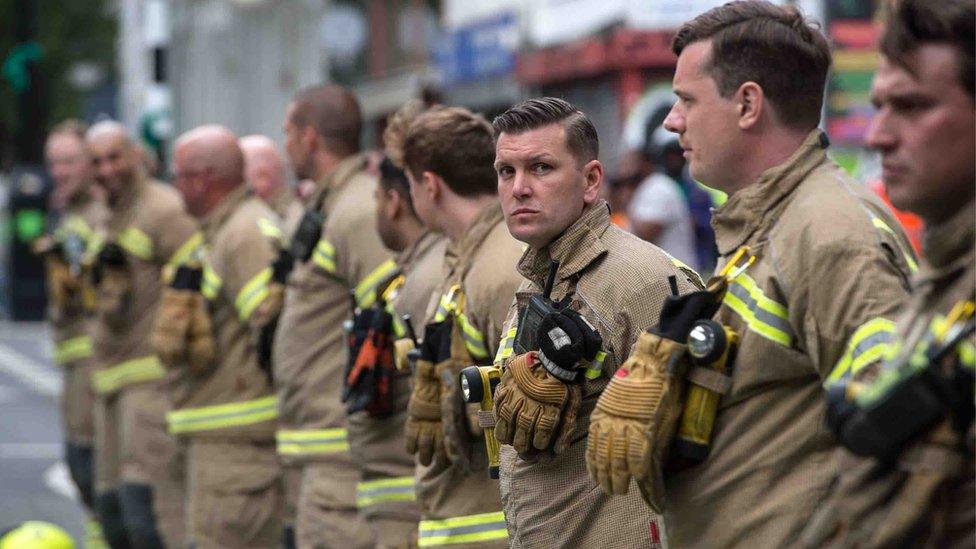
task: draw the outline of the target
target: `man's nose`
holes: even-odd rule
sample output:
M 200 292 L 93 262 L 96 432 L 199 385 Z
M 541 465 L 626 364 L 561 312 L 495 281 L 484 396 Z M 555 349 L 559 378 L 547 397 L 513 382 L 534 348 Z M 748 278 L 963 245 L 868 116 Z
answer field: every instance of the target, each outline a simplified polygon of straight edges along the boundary
M 884 151 L 889 150 L 893 147 L 896 141 L 894 134 L 892 130 L 889 115 L 883 110 L 879 110 L 871 120 L 866 131 L 865 138 L 865 142 L 867 146 L 873 149 Z
M 684 131 L 684 121 L 682 116 L 677 111 L 677 105 L 671 107 L 671 109 L 663 122 L 663 126 L 667 131 L 680 134 Z
M 526 197 L 531 195 L 531 189 L 528 180 L 525 176 L 524 172 L 518 171 L 513 178 L 512 194 L 517 197 Z

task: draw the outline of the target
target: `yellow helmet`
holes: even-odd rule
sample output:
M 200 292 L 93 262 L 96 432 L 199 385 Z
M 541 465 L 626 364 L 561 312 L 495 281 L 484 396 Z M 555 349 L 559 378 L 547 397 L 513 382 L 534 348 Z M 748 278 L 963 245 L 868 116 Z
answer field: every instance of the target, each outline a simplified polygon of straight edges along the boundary
M 27 521 L 0 536 L 0 549 L 75 549 L 74 541 L 68 533 L 57 525 L 41 521 Z

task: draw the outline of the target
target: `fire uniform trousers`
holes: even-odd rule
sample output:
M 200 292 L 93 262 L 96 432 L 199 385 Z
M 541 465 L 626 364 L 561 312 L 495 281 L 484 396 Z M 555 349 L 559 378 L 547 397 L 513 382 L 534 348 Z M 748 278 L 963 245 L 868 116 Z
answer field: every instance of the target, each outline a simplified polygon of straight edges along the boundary
M 838 477 L 828 504 L 809 530 L 814 544 L 832 547 L 973 547 L 976 543 L 974 466 L 972 429 L 963 437 L 943 421 L 920 441 L 904 449 L 893 467 L 881 467 L 876 459 L 857 456 L 843 448 L 836 451 Z M 923 242 L 925 261 L 913 283 L 913 294 L 900 317 L 890 355 L 918 352 L 920 342 L 943 321 L 955 304 L 963 300 L 972 300 L 976 281 L 976 266 L 974 262 L 974 204 L 970 203 L 945 224 L 928 227 Z M 961 368 L 976 368 L 976 348 L 971 335 L 956 347 Z
M 222 201 L 201 223 L 205 246 L 201 292 L 209 304 L 217 356 L 207 372 L 194 372 L 185 367 L 174 369 L 172 378 L 174 410 L 167 415 L 169 431 L 188 445 L 186 522 L 189 542 L 200 548 L 260 548 L 273 546 L 280 540 L 282 525 L 283 485 L 274 444 L 277 408 L 269 376 L 259 365 L 250 334 L 260 328 L 249 325 L 253 313 L 267 296 L 270 277 L 269 264 L 276 254 L 259 221 L 273 219 L 273 214 L 259 199 L 252 197 L 242 185 Z
M 394 379 L 392 396 L 395 403 L 391 417 L 373 418 L 365 412 L 358 412 L 349 416 L 350 452 L 360 469 L 360 480 L 356 488 L 356 502 L 360 513 L 369 523 L 377 548 L 401 548 L 415 545 L 420 509 L 416 501 L 413 456 L 406 452 L 404 438 L 407 405 L 410 394 L 410 381 L 408 376 L 401 376 Z M 423 319 L 427 305 L 441 274 L 446 240 L 437 234 L 428 232 L 396 257 L 396 266 L 403 277 L 402 285 L 391 286 L 386 307 L 393 317 L 393 338 L 408 337 L 403 315 L 409 315 L 416 331 L 416 323 Z
M 459 240 L 448 245 L 444 258 L 444 276 L 428 307 L 427 324 L 443 320 L 453 314 L 454 336 L 460 336 L 464 343 L 464 357 L 451 357 L 464 360 L 469 364 L 489 364 L 496 353 L 508 304 L 522 279 L 514 267 L 522 251 L 522 245 L 509 234 L 499 205 L 492 205 L 478 215 L 466 232 Z M 429 466 L 417 465 L 417 495 L 421 508 L 422 518 L 418 530 L 419 547 L 484 548 L 509 547 L 497 480 L 489 479 L 484 438 L 474 429 L 466 451 L 482 466 L 472 470 L 441 455 L 435 455 Z M 457 285 L 460 289 L 453 296 L 464 295 L 464 306 L 460 314 L 451 298 L 451 289 Z M 476 412 L 468 405 L 470 425 L 477 426 Z
M 299 547 L 371 547 L 374 542 L 366 523 L 357 512 L 356 487 L 361 475 L 349 452 L 350 440 L 341 393 L 347 354 L 343 322 L 352 317 L 350 291 L 357 297 L 357 303 L 374 294 L 375 286 L 386 278 L 378 267 L 390 268 L 389 257 L 373 227 L 375 214 L 372 195 L 377 180 L 365 173 L 365 156 L 355 155 L 344 160 L 319 184 L 309 203 L 321 205 L 326 218 L 321 237 L 308 261 L 298 259 L 288 281 L 284 306 L 273 345 L 274 374 L 280 412 L 277 445 L 279 455 L 289 465 L 300 465 L 303 470 L 298 502 L 297 539 Z
M 668 276 L 674 276 L 681 294 L 694 290 L 701 284 L 697 274 L 654 246 L 612 225 L 608 204 L 602 200 L 585 210 L 582 216 L 558 238 L 543 249 L 528 249 L 518 263 L 518 270 L 525 278 L 508 313 L 505 334 L 495 360 L 501 364 L 513 355 L 512 344 L 518 329 L 518 314 L 532 295 L 541 293 L 552 260 L 560 261 L 551 298 L 556 302 L 571 295 L 571 308 L 578 311 L 603 337 L 603 348 L 583 375 L 581 407 L 568 450 L 547 460 L 527 461 L 518 456 L 512 446 L 503 444 L 501 464 L 502 494 L 512 547 L 529 548 L 556 547 L 660 547 L 658 517 L 645 506 L 633 486 L 626 496 L 610 497 L 587 475 L 585 457 L 589 418 L 597 399 L 620 363 L 625 361 L 642 329 L 656 320 L 665 297 L 671 293 Z
M 94 478 L 92 467 L 94 436 L 93 416 L 95 395 L 91 385 L 91 374 L 94 368 L 90 321 L 85 301 L 82 278 L 87 274 L 83 269 L 71 274 L 69 265 L 63 264 L 72 280 L 71 291 L 63 292 L 64 298 L 60 303 L 55 299 L 48 299 L 48 316 L 53 332 L 55 362 L 64 368 L 64 382 L 61 400 L 62 422 L 64 426 L 69 470 L 86 506 L 91 510 L 93 502 Z M 96 199 L 85 189 L 70 200 L 54 232 L 54 240 L 65 250 L 74 245 L 82 255 L 87 255 L 97 241 L 96 236 L 107 216 L 107 210 L 103 202 Z M 57 282 L 49 274 L 48 287 L 49 293 Z
M 110 510 L 118 508 L 125 519 L 137 511 L 140 516 L 125 521 L 139 526 L 140 532 L 152 528 L 151 517 L 155 515 L 155 527 L 168 546 L 180 546 L 184 540 L 182 459 L 173 437 L 167 433 L 165 419 L 169 401 L 164 382 L 165 370 L 150 348 L 150 336 L 165 271 L 170 271 L 191 256 L 200 246 L 203 237 L 196 231 L 196 223 L 185 211 L 181 198 L 169 185 L 140 178 L 125 190 L 111 209 L 104 241 L 118 245 L 124 253 L 124 265 L 114 274 L 103 273 L 102 283 L 97 286 L 93 345 L 97 367 L 92 377 L 93 387 L 97 394 L 95 430 L 96 444 L 96 491 L 106 496 L 105 504 Z M 145 490 L 139 491 L 140 503 L 127 507 L 125 499 L 119 500 L 119 486 L 151 487 L 151 515 L 146 517 Z
M 887 208 L 826 157 L 827 138 L 815 129 L 787 161 L 764 172 L 756 182 L 735 194 L 712 215 L 722 267 L 741 246 L 748 246 L 755 261 L 732 281 L 715 319 L 738 333 L 741 339 L 732 367 L 732 388 L 722 397 L 714 427 L 710 453 L 703 463 L 664 478 L 668 495 L 665 519 L 669 540 L 677 547 L 785 547 L 796 543 L 803 527 L 824 500 L 833 474 L 830 457 L 836 443 L 824 423 L 825 397 L 821 384 L 839 362 L 846 362 L 853 371 L 877 360 L 893 329 L 891 321 L 907 297 L 907 280 L 915 264 L 909 243 Z

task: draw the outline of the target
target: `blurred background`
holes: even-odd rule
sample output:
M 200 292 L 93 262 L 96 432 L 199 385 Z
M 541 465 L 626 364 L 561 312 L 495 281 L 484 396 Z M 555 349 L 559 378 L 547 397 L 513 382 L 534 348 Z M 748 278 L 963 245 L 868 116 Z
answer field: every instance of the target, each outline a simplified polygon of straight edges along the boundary
M 330 80 L 347 85 L 358 95 L 367 122 L 364 146 L 378 148 L 386 117 L 411 98 L 466 106 L 490 118 L 522 98 L 540 95 L 561 96 L 587 112 L 601 135 L 601 156 L 612 178 L 606 188 L 618 223 L 651 240 L 659 239 L 669 213 L 659 211 L 645 182 L 652 173 L 664 172 L 681 188 L 684 205 L 678 214 L 697 240 L 684 242 L 695 266 L 707 272 L 713 261 L 708 224 L 709 208 L 723 199 L 693 183 L 667 153 L 675 144 L 657 129 L 674 99 L 669 86 L 676 60 L 668 45 L 679 24 L 724 0 L 0 0 L 0 320 L 0 378 L 0 524 L 50 512 L 79 529 L 82 520 L 59 468 L 60 438 L 54 401 L 58 380 L 42 322 L 44 307 L 44 279 L 41 263 L 29 253 L 29 242 L 46 231 L 49 179 L 43 168 L 43 145 L 48 128 L 69 116 L 93 122 L 103 118 L 120 119 L 161 161 L 158 176 L 166 179 L 171 142 L 180 132 L 203 123 L 220 123 L 241 134 L 263 133 L 281 143 L 284 108 L 298 87 Z M 834 158 L 864 183 L 877 186 L 878 165 L 861 143 L 872 110 L 867 96 L 876 65 L 876 2 L 869 0 L 776 0 L 782 4 L 794 4 L 821 23 L 834 47 L 834 67 L 828 86 L 823 125 L 832 141 Z

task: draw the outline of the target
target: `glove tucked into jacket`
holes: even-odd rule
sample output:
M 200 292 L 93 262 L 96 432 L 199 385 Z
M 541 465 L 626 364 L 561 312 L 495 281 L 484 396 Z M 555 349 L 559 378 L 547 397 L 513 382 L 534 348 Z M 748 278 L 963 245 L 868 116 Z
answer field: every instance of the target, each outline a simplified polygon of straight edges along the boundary
M 198 376 L 202 376 L 211 372 L 216 356 L 216 344 L 214 339 L 213 326 L 206 298 L 201 294 L 195 292 L 191 310 L 191 318 L 188 331 L 187 356 L 191 374 Z
M 495 396 L 495 435 L 500 443 L 510 445 L 525 459 L 533 459 L 548 451 L 557 454 L 565 451 L 571 441 L 581 402 L 581 389 L 579 385 L 569 385 L 550 375 L 539 360 L 535 351 L 516 356 L 508 362 Z
M 52 320 L 56 322 L 65 317 L 83 311 L 82 302 L 79 298 L 81 294 L 81 281 L 71 274 L 70 268 L 60 256 L 49 252 L 45 257 L 45 266 L 48 292 L 51 303 Z
M 163 364 L 169 368 L 179 367 L 187 350 L 187 342 L 194 304 L 194 297 L 200 295 L 195 292 L 165 287 L 162 291 L 153 329 L 151 336 L 151 343 L 155 353 Z
M 565 383 L 572 383 L 580 380 L 586 365 L 593 361 L 603 344 L 602 338 L 593 326 L 578 312 L 567 308 L 563 308 L 544 316 L 539 325 L 538 333 L 539 349 L 538 358 L 549 373 Z
M 418 360 L 414 380 L 414 387 L 408 405 L 408 414 L 405 429 L 406 449 L 408 453 L 417 455 L 418 462 L 425 466 L 429 466 L 436 455 L 446 460 L 441 412 L 441 384 L 433 363 L 426 360 Z

